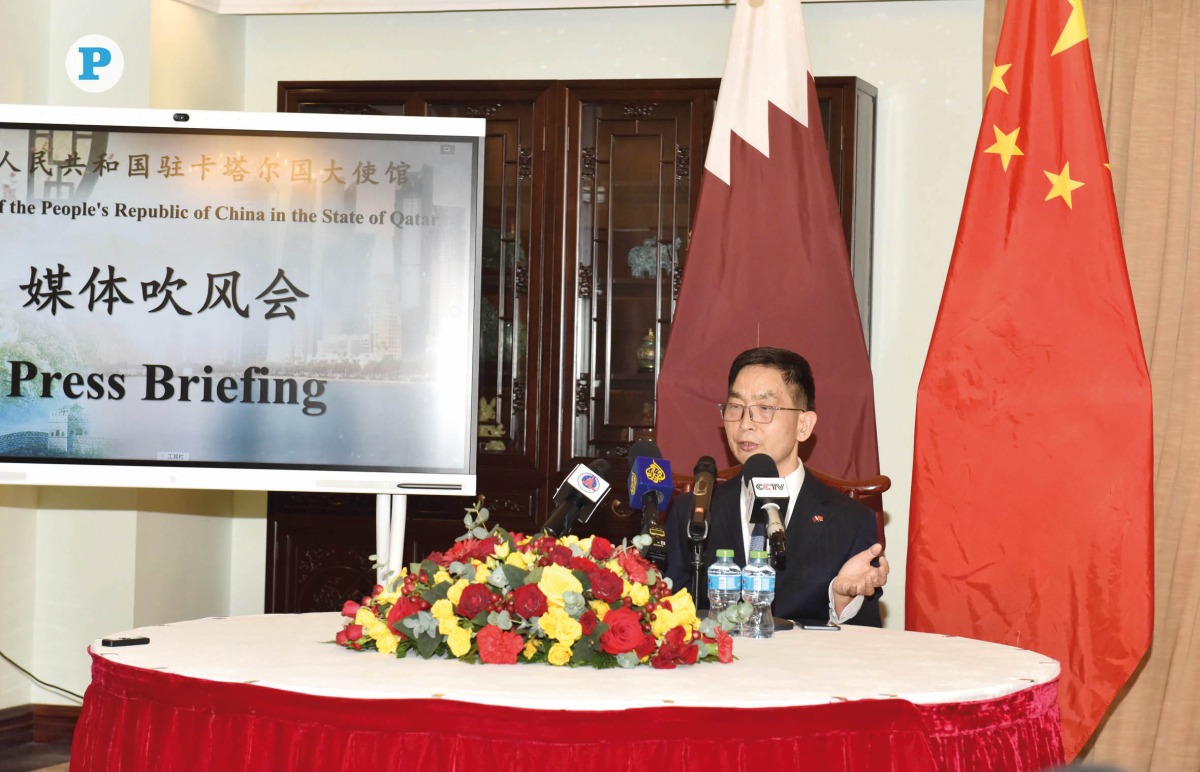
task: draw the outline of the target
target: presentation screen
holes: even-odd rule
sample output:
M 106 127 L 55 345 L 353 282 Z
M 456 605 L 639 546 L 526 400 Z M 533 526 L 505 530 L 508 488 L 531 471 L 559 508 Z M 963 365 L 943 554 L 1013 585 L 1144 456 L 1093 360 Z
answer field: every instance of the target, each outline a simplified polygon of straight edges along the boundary
M 473 494 L 475 488 L 482 119 L 162 111 L 0 106 L 0 483 Z

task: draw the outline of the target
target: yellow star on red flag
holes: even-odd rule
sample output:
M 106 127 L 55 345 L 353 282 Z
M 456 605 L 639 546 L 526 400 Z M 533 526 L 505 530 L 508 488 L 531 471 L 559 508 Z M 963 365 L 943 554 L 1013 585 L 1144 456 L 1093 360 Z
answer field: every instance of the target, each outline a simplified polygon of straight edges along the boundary
M 1009 93 L 1003 78 L 1012 65 L 1010 64 L 994 65 L 990 78 L 988 91 L 989 95 L 992 89 L 998 89 L 1006 94 Z
M 1064 164 L 1063 170 L 1058 174 L 1048 171 L 1043 172 L 1052 183 L 1052 187 L 1044 201 L 1049 201 L 1056 197 L 1061 197 L 1065 201 L 1069 208 L 1073 208 L 1071 195 L 1072 191 L 1084 185 L 1085 183 L 1070 179 L 1069 162 Z
M 1017 128 L 1007 135 L 997 126 L 993 126 L 996 142 L 983 152 L 1000 155 L 1004 170 L 1007 171 L 1012 156 L 1021 156 L 1025 154 L 1016 144 L 1020 127 Z

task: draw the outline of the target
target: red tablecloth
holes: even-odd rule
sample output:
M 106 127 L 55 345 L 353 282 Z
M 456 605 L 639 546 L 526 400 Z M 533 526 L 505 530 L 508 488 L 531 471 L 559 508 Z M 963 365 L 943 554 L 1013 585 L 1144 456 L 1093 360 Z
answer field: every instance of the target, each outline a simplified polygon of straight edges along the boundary
M 855 700 L 830 704 L 763 708 L 661 707 L 620 710 L 535 710 L 439 699 L 355 699 L 310 695 L 243 683 L 218 682 L 135 667 L 93 655 L 93 681 L 87 691 L 72 750 L 71 769 L 79 772 L 129 770 L 368 770 L 372 769 L 499 770 L 779 770 L 1041 770 L 1063 760 L 1056 679 L 994 699 L 956 703 L 918 704 L 898 699 Z M 472 677 L 486 679 L 492 666 L 464 666 Z

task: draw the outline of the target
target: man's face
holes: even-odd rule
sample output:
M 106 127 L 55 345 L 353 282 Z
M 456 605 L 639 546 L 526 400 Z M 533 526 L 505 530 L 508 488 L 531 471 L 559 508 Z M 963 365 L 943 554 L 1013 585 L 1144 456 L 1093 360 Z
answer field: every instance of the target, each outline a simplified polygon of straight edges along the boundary
M 816 423 L 816 413 L 809 411 L 777 410 L 771 423 L 758 423 L 751 420 L 749 410 L 745 410 L 740 421 L 726 421 L 724 425 L 728 444 L 738 462 L 744 464 L 750 456 L 764 452 L 776 462 L 779 476 L 786 476 L 798 467 L 797 445 L 809 437 Z M 784 381 L 779 370 L 769 366 L 751 365 L 740 370 L 728 394 L 727 402 L 748 405 L 767 405 L 785 408 L 807 407 L 796 403 L 792 390 Z

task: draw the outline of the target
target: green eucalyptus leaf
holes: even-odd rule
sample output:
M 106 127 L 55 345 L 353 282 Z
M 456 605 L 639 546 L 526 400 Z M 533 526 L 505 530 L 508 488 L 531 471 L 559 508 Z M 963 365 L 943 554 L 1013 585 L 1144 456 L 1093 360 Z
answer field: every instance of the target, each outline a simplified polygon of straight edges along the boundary
M 524 585 L 527 581 L 529 571 L 506 563 L 500 566 L 501 571 L 498 573 L 503 573 L 509 587 L 516 588 Z M 499 572 L 493 571 L 493 576 Z

